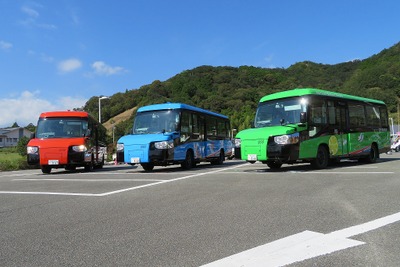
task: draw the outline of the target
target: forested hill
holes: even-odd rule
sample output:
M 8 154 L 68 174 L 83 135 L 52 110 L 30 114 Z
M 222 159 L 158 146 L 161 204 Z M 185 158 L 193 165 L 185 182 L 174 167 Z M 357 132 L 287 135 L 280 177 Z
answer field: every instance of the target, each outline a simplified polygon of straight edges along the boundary
M 150 84 L 137 89 L 128 90 L 114 94 L 107 100 L 102 101 L 102 118 L 109 123 L 114 123 L 116 138 L 128 133 L 132 125 L 133 118 L 137 107 L 150 104 L 168 102 L 181 102 L 197 106 L 227 115 L 231 119 L 232 127 L 240 130 L 249 127 L 254 116 L 258 101 L 262 96 L 279 91 L 304 87 L 312 87 L 384 100 L 388 105 L 391 113 L 397 112 L 397 100 L 400 96 L 400 42 L 390 48 L 383 51 L 364 60 L 357 60 L 333 65 L 319 64 L 307 61 L 294 64 L 288 68 L 261 68 L 249 66 L 233 67 L 226 66 L 222 67 L 202 66 L 189 70 L 184 71 L 163 82 L 157 80 Z M 98 111 L 98 98 L 94 95 L 83 108 L 97 117 Z M 132 110 L 132 115 L 124 121 L 118 121 L 112 118 L 128 110 Z

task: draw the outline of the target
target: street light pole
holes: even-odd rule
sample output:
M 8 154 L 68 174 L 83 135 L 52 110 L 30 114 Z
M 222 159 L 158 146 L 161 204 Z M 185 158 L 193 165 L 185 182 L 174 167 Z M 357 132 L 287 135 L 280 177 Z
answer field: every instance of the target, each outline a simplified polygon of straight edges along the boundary
M 99 123 L 101 123 L 101 100 L 103 99 L 107 99 L 110 97 L 102 96 L 101 97 L 100 96 L 98 100 L 99 110 Z

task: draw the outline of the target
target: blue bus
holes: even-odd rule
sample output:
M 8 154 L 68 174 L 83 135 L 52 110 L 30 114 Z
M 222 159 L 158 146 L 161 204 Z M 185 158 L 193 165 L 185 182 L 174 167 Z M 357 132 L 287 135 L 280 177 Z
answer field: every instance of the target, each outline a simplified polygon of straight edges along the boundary
M 121 137 L 117 142 L 117 162 L 132 164 L 141 164 L 144 170 L 149 171 L 153 170 L 154 166 L 165 166 L 175 164 L 181 164 L 183 169 L 190 169 L 200 162 L 210 162 L 215 165 L 223 163 L 226 157 L 231 157 L 233 152 L 233 147 L 231 135 L 230 124 L 228 117 L 220 114 L 182 103 L 164 103 L 145 106 L 138 109 L 134 122 L 132 134 Z

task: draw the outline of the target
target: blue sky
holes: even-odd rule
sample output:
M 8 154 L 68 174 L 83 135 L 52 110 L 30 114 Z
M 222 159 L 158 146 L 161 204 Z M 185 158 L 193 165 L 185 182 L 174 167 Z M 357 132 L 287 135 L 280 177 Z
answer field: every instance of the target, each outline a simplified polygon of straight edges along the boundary
M 400 1 L 338 0 L 332 1 L 310 0 L 103 0 L 54 0 L 40 1 L 0 0 L 0 127 L 9 126 L 15 122 L 24 127 L 31 122 L 36 124 L 38 115 L 43 111 L 70 109 L 83 106 L 90 97 L 103 95 L 108 96 L 130 89 L 137 89 L 156 80 L 163 81 L 183 71 L 203 65 L 222 66 L 235 66 L 248 65 L 267 68 L 286 68 L 295 63 L 307 60 L 325 64 L 334 64 L 357 59 L 365 59 L 400 41 Z

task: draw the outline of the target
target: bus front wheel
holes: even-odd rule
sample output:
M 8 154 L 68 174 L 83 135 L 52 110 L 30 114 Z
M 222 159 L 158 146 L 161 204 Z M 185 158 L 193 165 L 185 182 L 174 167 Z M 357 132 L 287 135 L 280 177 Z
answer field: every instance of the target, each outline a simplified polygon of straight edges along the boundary
M 185 159 L 181 164 L 181 166 L 182 168 L 187 170 L 192 168 L 194 165 L 195 164 L 194 159 L 193 152 L 190 150 L 189 149 L 186 153 Z
M 147 171 L 152 171 L 154 168 L 154 164 L 150 163 L 142 163 L 141 165 L 144 170 Z
M 323 169 L 327 167 L 329 162 L 329 154 L 328 150 L 326 146 L 325 146 L 322 145 L 318 147 L 316 158 L 311 161 L 311 166 L 316 169 Z
M 50 166 L 46 165 L 42 165 L 41 167 L 42 173 L 47 174 L 49 174 L 50 173 L 52 168 Z
M 282 163 L 274 161 L 269 161 L 266 163 L 269 168 L 273 170 L 277 170 L 281 168 L 282 164 Z

